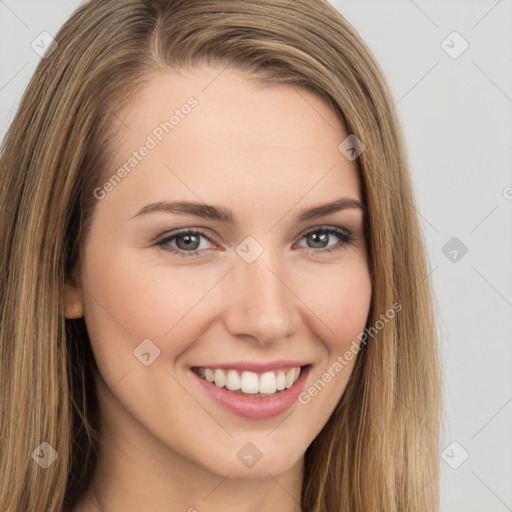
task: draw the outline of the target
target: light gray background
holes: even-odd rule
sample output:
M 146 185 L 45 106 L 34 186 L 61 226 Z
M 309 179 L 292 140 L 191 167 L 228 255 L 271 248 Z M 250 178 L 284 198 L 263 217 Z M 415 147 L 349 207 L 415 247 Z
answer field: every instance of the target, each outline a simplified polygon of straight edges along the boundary
M 331 2 L 359 32 L 377 58 L 390 84 L 404 129 L 424 233 L 428 246 L 430 269 L 436 295 L 436 306 L 444 376 L 444 410 L 443 429 L 439 442 L 444 456 L 441 461 L 442 512 L 512 512 L 512 171 L 512 0 L 447 1 L 417 0 L 338 0 Z M 0 0 L 0 136 L 2 140 L 39 57 L 31 48 L 32 41 L 44 30 L 54 35 L 80 2 L 73 0 Z M 469 43 L 468 49 L 457 58 L 450 57 L 441 44 L 455 30 Z M 468 248 L 466 255 L 450 246 L 443 252 L 443 248 L 453 236 Z M 462 47 L 452 36 L 443 45 L 453 53 Z M 461 465 L 465 452 L 470 456 Z

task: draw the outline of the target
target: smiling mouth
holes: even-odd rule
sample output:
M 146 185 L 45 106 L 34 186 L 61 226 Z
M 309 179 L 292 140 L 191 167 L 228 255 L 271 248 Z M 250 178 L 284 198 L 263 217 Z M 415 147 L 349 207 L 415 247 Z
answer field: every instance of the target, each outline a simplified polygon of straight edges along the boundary
M 235 369 L 222 369 L 214 368 L 192 367 L 191 369 L 195 374 L 219 388 L 223 388 L 240 395 L 255 397 L 268 397 L 277 395 L 281 392 L 291 388 L 298 379 L 303 369 L 311 365 L 306 365 L 302 367 L 288 367 L 260 373 L 249 371 L 242 371 Z

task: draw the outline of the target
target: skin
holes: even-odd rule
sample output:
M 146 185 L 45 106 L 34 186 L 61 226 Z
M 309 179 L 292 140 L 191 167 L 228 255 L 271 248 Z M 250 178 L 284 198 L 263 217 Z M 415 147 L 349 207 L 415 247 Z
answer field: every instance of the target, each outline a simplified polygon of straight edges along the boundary
M 305 450 L 326 423 L 344 391 L 354 365 L 355 357 L 306 405 L 296 403 L 281 416 L 263 420 L 246 420 L 223 410 L 207 396 L 190 372 L 190 366 L 244 360 L 301 359 L 313 364 L 304 389 L 308 389 L 351 345 L 365 326 L 372 294 L 363 229 L 363 212 L 353 207 L 302 223 L 297 220 L 301 211 L 345 197 L 363 200 L 357 169 L 337 148 L 349 133 L 327 102 L 304 88 L 287 85 L 265 86 L 247 81 L 239 71 L 205 67 L 179 72 L 158 73 L 118 118 L 125 124 L 115 166 L 123 164 L 155 128 L 193 95 L 199 104 L 110 192 L 97 203 L 90 232 L 74 277 L 67 280 L 66 317 L 84 316 L 100 374 L 96 382 L 101 414 L 100 458 L 94 480 L 75 511 L 171 511 L 226 512 L 299 511 Z M 139 209 L 154 201 L 179 200 L 200 201 L 233 210 L 235 225 L 188 215 L 155 212 L 133 218 Z M 154 243 L 180 228 L 201 229 L 208 238 L 200 238 L 199 255 L 180 258 Z M 346 244 L 333 234 L 321 245 L 303 236 L 308 229 L 334 227 L 353 232 L 354 242 Z M 143 339 L 150 339 L 160 349 L 160 356 L 146 367 L 133 353 Z M 262 254 L 249 264 L 235 250 L 250 235 L 264 248 Z M 262 453 L 261 459 L 249 469 L 237 457 L 237 452 L 249 441 Z M 166 244 L 186 252 L 186 245 L 180 237 Z M 341 247 L 330 253 L 321 252 L 333 246 Z

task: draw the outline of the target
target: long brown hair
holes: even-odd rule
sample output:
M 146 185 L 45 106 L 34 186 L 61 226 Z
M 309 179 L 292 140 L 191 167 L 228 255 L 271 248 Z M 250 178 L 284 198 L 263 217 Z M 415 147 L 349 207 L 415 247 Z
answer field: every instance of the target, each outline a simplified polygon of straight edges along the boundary
M 438 511 L 438 434 L 440 415 L 440 381 L 437 340 L 423 238 L 419 227 L 402 134 L 387 82 L 366 45 L 346 20 L 324 0 L 93 0 L 82 4 L 56 35 L 57 48 L 39 63 L 3 143 L 0 167 L 0 324 L 0 437 L 0 509 L 4 511 L 69 510 L 85 490 L 94 473 L 98 443 L 98 409 L 93 379 L 96 368 L 83 320 L 64 319 L 64 284 L 81 255 L 96 200 L 92 191 L 109 176 L 119 123 L 115 113 L 139 90 L 152 72 L 209 63 L 241 69 L 264 83 L 290 83 L 309 88 L 326 99 L 365 148 L 357 160 L 367 210 L 365 219 L 373 293 L 368 323 L 372 327 L 395 302 L 402 308 L 369 342 L 362 344 L 349 383 L 331 418 L 306 451 L 302 499 L 304 512 Z M 46 469 L 35 463 L 31 454 L 44 441 L 58 453 L 58 459 Z

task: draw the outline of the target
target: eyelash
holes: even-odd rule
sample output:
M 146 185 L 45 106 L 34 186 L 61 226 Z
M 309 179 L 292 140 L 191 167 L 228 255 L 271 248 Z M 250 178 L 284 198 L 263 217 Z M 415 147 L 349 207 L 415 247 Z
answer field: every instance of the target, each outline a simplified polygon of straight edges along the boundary
M 320 232 L 335 235 L 339 237 L 342 242 L 331 247 L 317 250 L 311 249 L 307 252 L 311 254 L 319 253 L 323 254 L 330 253 L 343 249 L 354 241 L 354 236 L 351 232 L 331 227 L 316 227 L 304 233 L 300 240 L 302 240 L 312 233 Z M 181 250 L 168 245 L 170 241 L 181 235 L 189 234 L 202 236 L 211 242 L 210 238 L 206 234 L 201 231 L 193 229 L 183 229 L 158 241 L 155 245 L 161 247 L 164 251 L 172 253 L 182 257 L 191 257 L 198 256 L 203 250 L 187 251 Z

